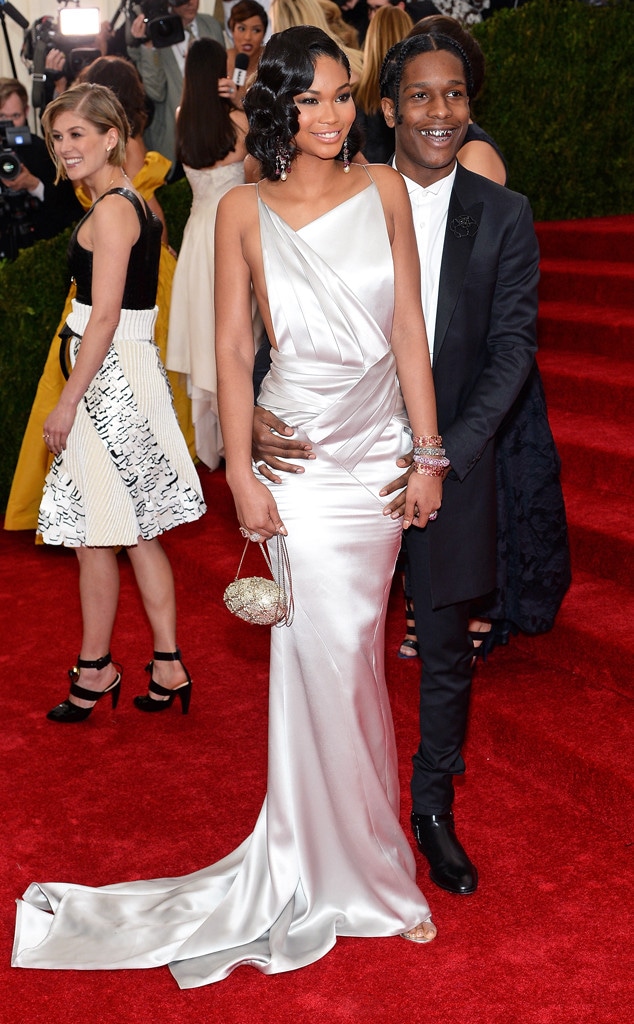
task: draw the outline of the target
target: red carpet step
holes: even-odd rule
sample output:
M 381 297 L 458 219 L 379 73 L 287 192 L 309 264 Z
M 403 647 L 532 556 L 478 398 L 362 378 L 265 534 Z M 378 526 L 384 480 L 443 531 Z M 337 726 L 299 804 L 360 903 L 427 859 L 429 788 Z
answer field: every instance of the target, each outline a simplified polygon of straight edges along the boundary
M 631 661 L 634 627 L 634 216 L 537 225 L 542 254 L 539 332 L 540 352 L 538 358 L 547 396 L 551 424 L 562 460 L 562 477 L 569 524 L 574 582 L 556 626 L 560 657 L 569 665 L 579 653 L 580 669 L 588 679 L 601 678 L 630 700 L 634 697 L 634 674 Z M 554 645 L 545 644 L 552 657 Z
M 540 287 L 540 298 L 546 301 L 561 300 L 562 297 L 582 295 L 586 303 L 613 307 L 626 306 L 627 297 L 634 291 L 634 264 L 623 262 L 599 261 L 595 259 L 542 259 L 541 264 L 542 279 Z
M 601 353 L 616 359 L 632 359 L 634 351 L 634 311 L 630 308 L 610 308 L 587 304 L 583 300 L 577 299 L 573 301 L 540 301 L 539 338 L 542 351 L 553 350 L 564 352 L 573 358 L 578 352 Z
M 634 216 L 595 218 L 573 221 L 539 223 L 537 227 L 542 259 L 586 259 L 596 261 L 622 261 L 628 263 L 632 262 L 634 251 Z

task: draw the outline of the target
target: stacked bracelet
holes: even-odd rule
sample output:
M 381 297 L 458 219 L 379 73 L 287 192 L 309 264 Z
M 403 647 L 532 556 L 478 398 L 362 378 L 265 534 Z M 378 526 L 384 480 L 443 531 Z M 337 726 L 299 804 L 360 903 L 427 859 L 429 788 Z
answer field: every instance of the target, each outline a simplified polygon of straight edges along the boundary
M 445 450 L 442 446 L 442 437 L 438 435 L 413 435 L 413 455 L 414 471 L 418 474 L 436 477 L 443 476 L 445 471 L 450 465 L 450 461 L 446 456 Z
M 440 447 L 414 447 L 413 452 L 415 457 L 416 456 L 444 457 L 446 453 L 444 448 Z
M 415 464 L 421 464 L 431 466 L 439 466 L 443 468 L 449 468 L 450 462 L 446 457 L 433 457 L 418 455 L 414 455 L 413 460 Z
M 427 436 L 423 435 L 419 436 L 414 435 L 412 439 L 414 447 L 442 447 L 442 437 L 439 435 L 431 435 Z
M 426 475 L 434 477 L 439 477 L 444 475 L 445 467 L 438 464 L 436 465 L 431 465 L 420 463 L 414 463 L 414 472 L 421 475 Z

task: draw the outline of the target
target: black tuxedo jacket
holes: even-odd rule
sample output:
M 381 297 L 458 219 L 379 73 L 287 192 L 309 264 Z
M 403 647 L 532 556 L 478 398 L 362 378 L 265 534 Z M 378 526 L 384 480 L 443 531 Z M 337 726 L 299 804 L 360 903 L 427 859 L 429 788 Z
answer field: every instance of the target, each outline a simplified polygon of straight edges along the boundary
M 494 435 L 517 396 L 533 364 L 536 350 L 537 295 L 539 252 L 528 199 L 458 165 L 449 206 L 440 277 L 433 364 L 439 427 L 452 468 L 444 484 L 442 508 L 436 521 L 429 525 L 432 597 L 435 608 L 481 596 L 495 587 L 496 501 L 495 490 Z

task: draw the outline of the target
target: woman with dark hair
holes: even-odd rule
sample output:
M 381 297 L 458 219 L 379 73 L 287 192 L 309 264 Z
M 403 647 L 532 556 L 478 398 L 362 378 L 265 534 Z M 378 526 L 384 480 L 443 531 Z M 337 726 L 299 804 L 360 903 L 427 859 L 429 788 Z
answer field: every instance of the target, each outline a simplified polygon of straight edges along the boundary
M 406 520 L 424 525 L 440 506 L 444 460 L 438 454 L 435 405 L 420 298 L 420 275 L 407 191 L 395 170 L 350 164 L 347 138 L 355 117 L 347 59 L 335 43 L 318 28 L 298 27 L 271 37 L 246 100 L 250 129 L 246 145 L 264 170 L 260 184 L 237 187 L 220 200 L 216 227 L 216 332 L 220 409 L 230 481 L 242 530 L 251 540 L 270 539 L 273 558 L 280 537 L 287 538 L 296 613 L 292 624 L 272 631 L 267 795 L 251 836 L 223 861 L 185 877 L 126 883 L 99 890 L 61 884 L 28 890 L 24 919 L 33 939 L 20 951 L 18 965 L 38 967 L 129 968 L 168 963 L 180 986 L 188 989 L 221 979 L 244 962 L 270 974 L 316 962 L 341 936 L 403 936 L 423 944 L 437 934 L 426 901 L 416 885 L 414 856 L 399 823 L 399 784 L 394 736 L 383 666 L 386 605 L 401 533 L 400 523 L 384 515 L 379 489 L 410 440 L 403 399 L 423 453 L 407 486 Z M 318 455 L 304 475 L 292 475 L 277 492 L 279 508 L 251 462 L 253 352 L 250 339 L 252 287 L 273 346 L 273 363 L 259 400 L 289 417 L 301 436 L 309 437 Z
M 241 54 L 248 56 L 247 79 L 256 72 L 268 26 L 268 15 L 263 6 L 255 0 L 240 0 L 232 9 L 229 17 L 228 26 L 233 38 L 234 46 L 227 51 L 227 73 L 230 78 L 234 70 L 236 55 Z
M 170 314 L 166 366 L 186 376 L 188 391 L 191 396 L 196 455 L 211 470 L 218 468 L 223 448 L 218 422 L 216 374 L 213 331 L 214 317 L 213 283 L 214 277 L 213 236 L 218 201 L 231 187 L 244 182 L 245 138 L 248 126 L 246 116 L 218 93 L 218 83 L 226 74 L 227 57 L 224 48 L 212 38 L 201 38 L 193 42 L 186 57 L 182 103 L 177 113 L 176 132 L 176 156 L 183 166 L 193 194 L 191 211 L 184 233 L 175 273 Z
M 239 0 L 231 9 L 227 24 L 233 38 L 234 46 L 227 51 L 227 67 L 225 75 L 219 82 L 219 94 L 223 97 L 229 99 L 236 108 L 241 109 L 245 91 L 256 72 L 269 22 L 267 11 L 255 0 Z M 241 55 L 249 60 L 244 81 L 238 86 L 233 77 L 237 55 Z
M 137 69 L 128 60 L 115 56 L 99 57 L 81 72 L 79 80 L 109 86 L 123 106 L 130 127 L 125 156 L 125 170 L 133 185 L 163 226 L 157 293 L 158 314 L 154 332 L 154 339 L 164 363 L 166 358 L 170 304 L 176 260 L 168 244 L 164 215 L 155 193 L 165 182 L 171 162 L 157 151 L 148 151 L 142 138 L 147 118 L 145 92 Z M 43 486 L 51 461 L 50 454 L 42 438 L 42 423 L 58 400 L 65 383 L 60 361 L 60 334 L 71 311 L 76 292 L 73 282 L 40 379 L 21 447 L 6 510 L 5 528 L 13 530 L 36 529 Z M 178 421 L 193 455 L 194 449 L 191 404 L 184 385 L 177 374 L 169 374 Z M 84 210 L 88 210 L 93 200 L 80 182 L 74 182 L 76 194 Z

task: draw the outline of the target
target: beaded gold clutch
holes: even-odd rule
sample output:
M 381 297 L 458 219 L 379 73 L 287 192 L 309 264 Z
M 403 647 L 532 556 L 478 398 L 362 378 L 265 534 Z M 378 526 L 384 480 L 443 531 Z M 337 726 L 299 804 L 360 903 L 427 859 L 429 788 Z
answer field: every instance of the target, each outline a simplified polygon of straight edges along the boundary
M 224 591 L 223 600 L 229 611 L 245 621 L 253 624 L 268 625 L 290 625 L 293 618 L 293 598 L 290 565 L 284 536 L 276 535 L 277 551 L 277 574 L 274 573 L 267 549 L 261 542 L 259 546 L 273 578 L 269 579 L 257 576 L 247 577 L 240 579 L 239 575 L 250 541 L 246 542 L 235 579 Z

